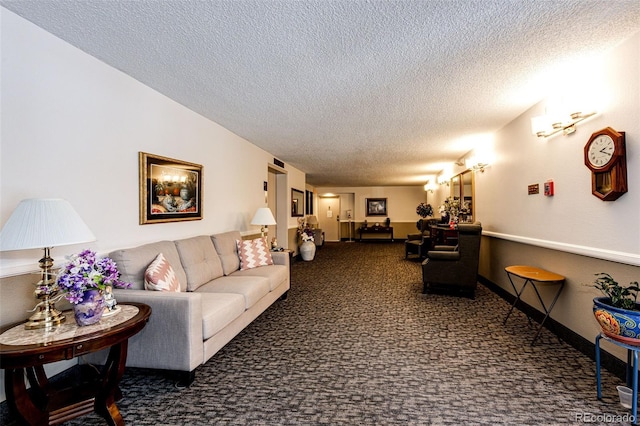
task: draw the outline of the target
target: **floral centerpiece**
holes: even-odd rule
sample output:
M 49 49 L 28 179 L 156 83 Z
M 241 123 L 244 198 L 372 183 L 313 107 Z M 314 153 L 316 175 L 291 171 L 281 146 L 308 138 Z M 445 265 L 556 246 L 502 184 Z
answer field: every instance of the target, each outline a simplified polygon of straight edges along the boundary
M 416 207 L 416 212 L 420 217 L 424 218 L 429 217 L 433 215 L 433 209 L 431 205 L 423 202 L 422 202 Z
M 300 255 L 304 261 L 308 261 L 313 260 L 316 251 L 316 247 L 314 241 L 314 232 L 311 228 L 307 222 L 305 218 L 298 218 L 298 229 L 297 231 L 300 242 L 299 249 Z
M 311 241 L 312 243 L 314 240 L 314 232 L 309 226 L 304 218 L 300 218 L 298 221 L 298 230 L 297 232 L 301 242 Z
M 423 224 L 424 219 L 433 215 L 433 210 L 432 205 L 421 202 L 416 209 L 416 213 L 422 218 L 416 222 L 416 226 L 418 230 L 422 232 L 425 230 L 426 224 Z
M 109 286 L 124 288 L 128 288 L 131 284 L 123 282 L 119 280 L 119 273 L 116 263 L 111 259 L 107 257 L 98 259 L 95 252 L 89 250 L 85 250 L 77 254 L 70 256 L 68 261 L 62 268 L 57 277 L 57 283 L 61 291 L 65 294 L 65 298 L 74 304 L 82 303 L 85 292 L 89 290 L 99 290 L 103 291 Z
M 439 211 L 441 214 L 446 213 L 447 216 L 451 217 L 451 219 L 457 218 L 459 214 L 460 210 L 460 201 L 454 197 L 449 197 L 444 200 L 444 204 L 440 206 Z
M 70 256 L 57 275 L 56 284 L 67 300 L 73 304 L 76 321 L 81 325 L 87 325 L 97 322 L 101 318 L 104 306 L 104 299 L 102 293 L 109 287 L 127 288 L 132 285 L 120 280 L 116 263 L 108 257 L 98 258 L 95 252 L 90 250 L 85 250 L 77 254 Z M 84 310 L 80 305 L 84 304 L 96 305 Z M 83 314 L 79 317 L 80 310 Z

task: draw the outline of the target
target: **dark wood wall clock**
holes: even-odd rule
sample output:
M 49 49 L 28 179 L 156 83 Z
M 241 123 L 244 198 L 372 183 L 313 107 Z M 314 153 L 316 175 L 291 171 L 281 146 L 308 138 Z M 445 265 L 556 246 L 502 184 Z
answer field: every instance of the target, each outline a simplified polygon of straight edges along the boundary
M 585 165 L 591 170 L 592 192 L 593 195 L 604 201 L 614 201 L 628 191 L 626 159 L 625 133 L 616 131 L 609 126 L 592 134 L 584 148 L 584 157 Z

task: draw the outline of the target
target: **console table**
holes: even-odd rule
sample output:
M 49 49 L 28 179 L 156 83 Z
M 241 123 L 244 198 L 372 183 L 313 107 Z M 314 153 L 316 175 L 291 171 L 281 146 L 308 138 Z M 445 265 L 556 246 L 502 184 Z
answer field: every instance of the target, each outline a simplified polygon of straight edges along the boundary
M 515 307 L 520 300 L 523 293 L 527 285 L 531 284 L 544 311 L 545 315 L 539 326 L 535 335 L 530 345 L 533 345 L 540 333 L 545 322 L 548 318 L 553 308 L 561 293 L 565 283 L 565 277 L 556 273 L 532 266 L 519 265 L 509 266 L 505 268 L 508 278 L 516 295 L 516 299 L 510 309 L 503 321 L 503 325 L 506 324 L 507 320 Z M 535 283 L 542 284 L 551 284 L 559 286 L 554 298 L 547 309 L 546 306 Z M 520 290 L 518 291 L 512 279 L 512 275 L 525 280 Z M 531 325 L 531 318 L 527 315 L 528 320 Z
M 66 321 L 55 328 L 47 329 L 26 330 L 23 323 L 11 325 L 0 329 L 0 368 L 5 369 L 5 390 L 9 406 L 22 422 L 31 425 L 55 425 L 94 411 L 105 419 L 108 425 L 124 425 L 124 421 L 115 403 L 122 397 L 118 384 L 124 372 L 129 339 L 145 327 L 151 313 L 151 308 L 143 303 L 118 304 L 121 309 L 119 313 L 102 319 L 97 324 L 81 327 L 76 325 L 72 311 L 65 311 Z M 77 365 L 49 380 L 46 375 L 43 366 L 49 363 L 69 359 L 109 348 L 109 353 L 105 365 L 100 369 L 87 365 Z M 32 389 L 26 391 L 25 372 Z
M 359 227 L 359 241 L 362 241 L 362 234 L 389 234 L 392 243 L 394 239 L 393 232 L 393 227 L 379 226 L 375 226 L 371 227 Z

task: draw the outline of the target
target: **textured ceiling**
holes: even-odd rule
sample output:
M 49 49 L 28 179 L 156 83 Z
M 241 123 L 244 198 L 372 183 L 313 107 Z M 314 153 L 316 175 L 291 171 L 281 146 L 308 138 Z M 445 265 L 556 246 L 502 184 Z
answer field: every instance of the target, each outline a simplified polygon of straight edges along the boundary
M 401 1 L 325 0 L 317 1 L 231 0 L 134 1 L 130 0 L 2 0 L 0 4 L 28 20 L 274 154 L 278 158 L 306 172 L 308 182 L 318 186 L 417 185 L 481 143 L 472 136 L 495 132 L 546 95 L 551 83 L 548 76 L 610 48 L 640 30 L 640 0 L 571 1 L 491 0 Z

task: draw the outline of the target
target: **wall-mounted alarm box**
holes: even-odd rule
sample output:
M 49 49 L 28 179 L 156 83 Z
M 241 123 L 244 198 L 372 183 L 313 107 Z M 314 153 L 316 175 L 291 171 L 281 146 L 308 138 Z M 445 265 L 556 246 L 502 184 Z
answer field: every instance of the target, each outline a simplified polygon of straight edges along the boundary
M 544 183 L 544 195 L 547 196 L 553 196 L 554 194 L 554 184 L 553 180 L 549 180 Z

